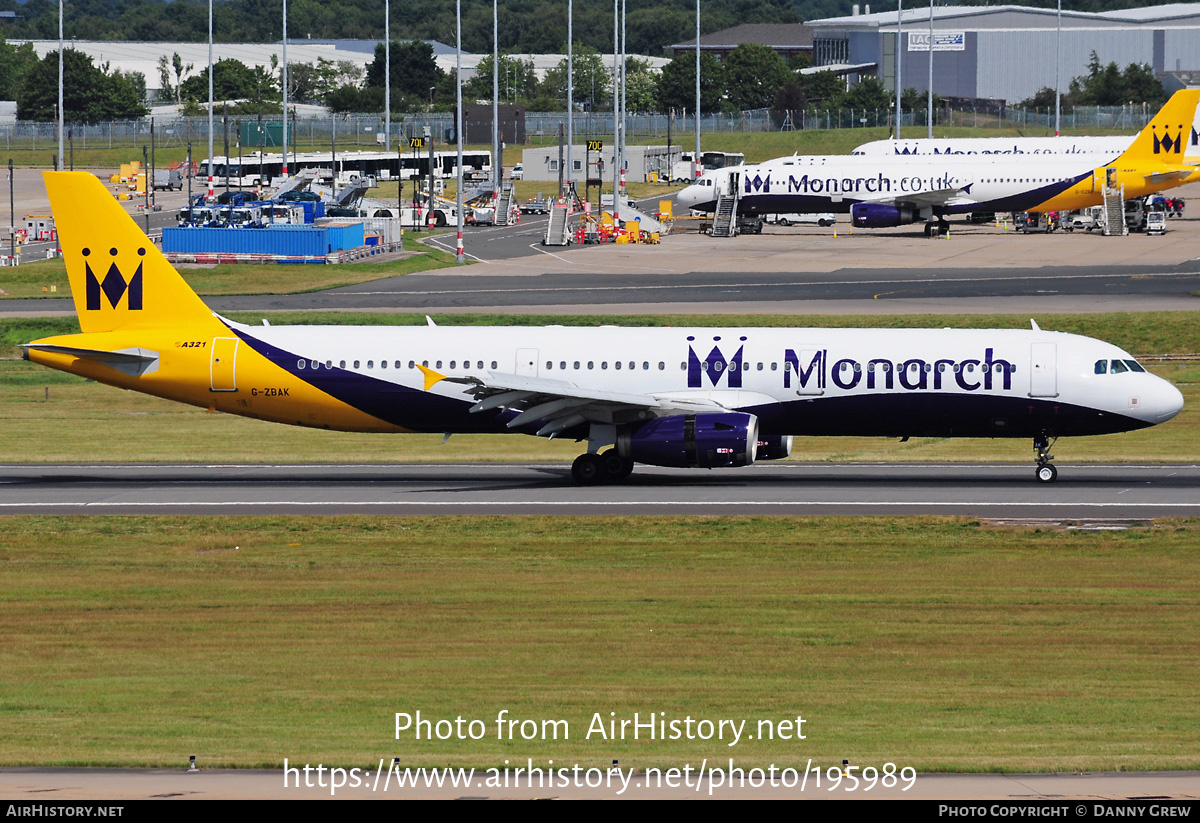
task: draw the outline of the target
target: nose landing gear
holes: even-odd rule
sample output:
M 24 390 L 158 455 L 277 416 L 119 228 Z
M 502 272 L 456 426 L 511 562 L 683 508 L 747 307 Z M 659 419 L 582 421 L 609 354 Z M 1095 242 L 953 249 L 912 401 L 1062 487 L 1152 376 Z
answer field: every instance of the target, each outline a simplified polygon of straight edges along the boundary
M 1050 439 L 1045 435 L 1040 435 L 1034 439 L 1034 447 L 1037 451 L 1035 476 L 1038 482 L 1047 484 L 1055 481 L 1057 477 L 1057 469 L 1051 462 L 1054 458 L 1049 451 L 1053 442 L 1056 442 L 1057 438 Z

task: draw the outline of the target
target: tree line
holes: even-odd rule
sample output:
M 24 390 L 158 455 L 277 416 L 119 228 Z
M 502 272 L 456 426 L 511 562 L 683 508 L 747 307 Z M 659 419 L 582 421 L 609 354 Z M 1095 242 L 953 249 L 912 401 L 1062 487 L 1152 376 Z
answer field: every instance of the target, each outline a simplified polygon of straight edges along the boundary
M 806 55 L 787 62 L 766 45 L 742 44 L 721 61 L 706 52 L 701 57 L 701 110 L 706 113 L 768 109 L 791 112 L 813 109 L 885 110 L 892 106 L 893 96 L 878 77 L 866 76 L 847 88 L 845 79 L 830 72 L 801 74 L 809 59 Z M 381 42 L 366 69 L 348 62 L 289 63 L 289 101 L 325 105 L 335 112 L 384 112 L 386 52 Z M 146 114 L 146 82 L 142 74 L 111 71 L 107 65 L 96 66 L 86 54 L 68 48 L 65 59 L 65 110 L 69 120 L 90 122 L 140 117 Z M 391 109 L 396 112 L 452 108 L 456 93 L 454 74 L 438 68 L 431 45 L 423 40 L 391 43 Z M 16 99 L 20 120 L 52 120 L 57 118 L 57 51 L 39 60 L 29 45 L 16 46 L 0 39 L 0 99 Z M 657 73 L 645 61 L 629 57 L 626 67 L 626 106 L 630 112 L 687 112 L 695 110 L 695 56 L 689 53 L 671 60 Z M 1087 74 L 1071 79 L 1064 105 L 1160 104 L 1168 96 L 1148 65 L 1133 63 L 1121 71 L 1114 62 L 1104 66 L 1094 52 Z M 234 59 L 218 60 L 213 69 L 214 95 L 226 113 L 249 115 L 281 112 L 283 70 L 274 56 L 269 66 L 250 67 Z M 512 55 L 500 55 L 499 97 L 534 111 L 563 111 L 567 103 L 567 61 L 563 59 L 539 80 L 531 62 Z M 208 97 L 208 67 L 185 64 L 176 53 L 158 64 L 159 100 L 179 102 L 185 115 L 204 114 Z M 573 102 L 585 110 L 603 111 L 612 109 L 612 62 L 581 42 L 574 51 Z M 464 100 L 489 101 L 492 94 L 492 56 L 487 55 L 464 85 Z M 926 95 L 907 88 L 902 95 L 903 110 L 925 109 Z M 1054 91 L 1045 88 L 1024 103 L 1027 107 L 1053 108 Z
M 202 42 L 207 40 L 208 0 L 70 0 L 64 7 L 66 39 Z M 383 0 L 288 0 L 289 39 L 376 39 L 383 35 Z M 498 25 L 501 50 L 517 53 L 555 53 L 565 51 L 567 40 L 567 3 L 563 0 L 498 0 Z M 799 23 L 806 19 L 849 12 L 854 0 L 705 0 L 701 9 L 701 27 L 704 34 L 744 23 Z M 671 44 L 695 39 L 695 0 L 657 0 L 652 4 L 627 4 L 626 31 L 628 52 L 658 56 Z M 270 42 L 282 39 L 282 0 L 217 0 L 214 5 L 214 38 L 221 42 Z M 391 0 L 392 35 L 396 40 L 425 39 L 455 43 L 455 3 L 423 0 Z M 10 38 L 57 39 L 58 5 L 54 0 L 0 0 L 0 10 L 14 10 L 21 16 L 6 29 Z M 607 0 L 578 0 L 574 4 L 574 39 L 601 52 L 611 50 L 613 34 L 613 4 Z M 492 52 L 492 0 L 462 0 L 463 49 L 477 53 Z
M 202 42 L 207 39 L 208 0 L 71 0 L 64 6 L 66 39 Z M 289 0 L 289 37 L 296 39 L 374 39 L 382 36 L 382 0 Z M 516 53 L 554 53 L 564 51 L 567 40 L 567 3 L 562 0 L 498 0 L 500 49 Z M 701 5 L 701 32 L 706 34 L 744 23 L 784 24 L 848 14 L 856 0 L 705 0 Z M 658 0 L 651 4 L 627 4 L 626 33 L 630 53 L 658 56 L 671 44 L 691 41 L 695 34 L 695 0 Z M 282 38 L 282 0 L 217 0 L 214 5 L 214 38 L 221 42 L 270 42 Z M 399 40 L 426 39 L 454 43 L 455 16 L 454 3 L 423 0 L 393 0 L 391 4 L 392 36 Z M 53 0 L 0 0 L 0 10 L 16 11 L 19 17 L 5 29 L 13 39 L 57 39 L 58 4 Z M 578 0 L 574 4 L 574 39 L 600 52 L 612 49 L 613 7 L 609 1 Z M 462 0 L 464 49 L 481 54 L 492 50 L 492 7 L 490 0 Z M 1069 0 L 1062 5 L 1072 11 L 1097 11 L 1141 7 L 1139 0 Z M 1053 8 L 1058 0 L 1023 0 L 1024 5 Z M 955 0 L 960 5 L 983 5 L 989 0 Z M 874 11 L 893 10 L 895 4 L 881 1 Z

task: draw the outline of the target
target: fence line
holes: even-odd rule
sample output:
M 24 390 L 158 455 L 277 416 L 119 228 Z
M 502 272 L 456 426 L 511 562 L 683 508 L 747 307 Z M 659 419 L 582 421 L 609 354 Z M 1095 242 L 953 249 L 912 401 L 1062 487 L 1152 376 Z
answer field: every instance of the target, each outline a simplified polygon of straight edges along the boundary
M 810 109 L 787 112 L 766 110 L 700 115 L 700 127 L 702 134 L 892 127 L 892 112 L 888 109 Z M 291 124 L 295 142 L 302 147 L 332 145 L 335 132 L 338 147 L 372 148 L 384 127 L 382 114 L 361 113 L 297 119 Z M 1053 129 L 1054 110 L 1009 107 L 975 108 L 935 109 L 934 126 L 947 127 Z M 68 123 L 67 139 L 75 151 L 150 145 L 151 118 L 90 123 Z M 1156 111 L 1139 104 L 1119 107 L 1077 107 L 1062 114 L 1063 128 L 1141 129 Z M 627 139 L 632 142 L 665 138 L 670 130 L 673 143 L 686 144 L 695 130 L 695 116 L 658 113 L 633 113 L 626 116 Z M 208 117 L 154 118 L 154 146 L 162 149 L 192 145 L 197 160 L 207 153 Z M 53 150 L 57 148 L 57 123 L 51 122 L 16 121 L 0 126 L 0 138 L 7 149 Z M 453 114 L 446 112 L 398 113 L 392 115 L 392 142 L 421 134 L 428 125 L 438 143 L 453 139 Z M 564 112 L 527 112 L 526 135 L 529 142 L 551 142 L 566 119 Z M 613 130 L 612 112 L 581 112 L 573 118 L 576 137 L 611 137 Z M 228 117 L 230 154 L 235 153 L 241 123 L 257 121 L 257 115 Z M 926 127 L 926 111 L 904 111 L 901 126 Z M 224 118 L 215 119 L 214 152 L 224 153 L 226 129 Z M 264 122 L 278 122 L 278 116 L 264 116 Z

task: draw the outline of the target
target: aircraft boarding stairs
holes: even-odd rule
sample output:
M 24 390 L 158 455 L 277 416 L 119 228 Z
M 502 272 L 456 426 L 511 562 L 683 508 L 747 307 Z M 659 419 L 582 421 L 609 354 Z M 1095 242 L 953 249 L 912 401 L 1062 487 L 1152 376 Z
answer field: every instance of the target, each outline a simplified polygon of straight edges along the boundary
M 722 193 L 718 196 L 717 206 L 711 233 L 712 237 L 733 237 L 736 233 L 736 216 L 737 196 L 736 191 L 732 194 Z
M 564 246 L 568 245 L 570 241 L 570 207 L 565 203 L 555 203 L 551 209 L 543 245 Z
M 1123 186 L 1117 187 L 1104 186 L 1104 216 L 1103 235 L 1108 236 L 1116 235 L 1121 236 L 1129 234 L 1125 219 Z
M 628 229 L 636 220 L 640 225 L 641 232 L 663 232 L 663 227 L 662 223 L 652 216 L 626 203 L 621 206 L 620 217 L 621 221 Z
M 311 169 L 304 169 L 288 177 L 274 192 L 271 196 L 265 199 L 277 199 L 282 195 L 290 192 L 303 190 L 309 186 L 315 178 L 315 171 Z
M 506 183 L 503 186 L 496 205 L 496 212 L 494 220 L 494 225 L 499 226 L 504 226 L 508 225 L 514 201 L 514 190 L 511 183 Z

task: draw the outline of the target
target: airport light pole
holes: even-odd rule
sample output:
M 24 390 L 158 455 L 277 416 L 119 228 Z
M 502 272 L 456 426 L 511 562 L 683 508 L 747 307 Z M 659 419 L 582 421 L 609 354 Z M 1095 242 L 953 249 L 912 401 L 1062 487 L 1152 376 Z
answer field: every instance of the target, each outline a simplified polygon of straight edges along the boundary
M 620 158 L 619 164 L 620 180 L 620 195 L 624 196 L 626 190 L 625 171 L 625 146 L 627 139 L 626 100 L 626 81 L 628 64 L 626 30 L 626 0 L 621 0 L 621 103 Z
M 282 161 L 281 174 L 283 178 L 288 178 L 288 119 L 287 115 L 288 105 L 287 26 L 287 0 L 283 0 L 282 38 L 282 58 L 283 62 L 282 85 L 283 116 L 282 121 Z
M 902 99 L 902 84 L 901 77 L 902 67 L 901 63 L 902 25 L 901 21 L 903 6 L 903 0 L 898 0 L 897 19 L 897 28 L 895 50 L 895 89 L 896 95 L 895 114 L 896 118 L 895 127 L 895 139 L 899 140 L 901 135 Z
M 700 67 L 700 0 L 696 0 L 696 50 L 695 73 L 695 108 L 694 112 L 695 126 L 695 145 L 693 181 L 698 181 L 700 177 L 701 161 L 701 128 L 700 124 L 701 102 Z
M 464 223 L 463 206 L 463 134 L 461 62 L 461 0 L 456 0 L 456 120 L 457 164 L 456 197 L 457 229 L 456 262 L 461 265 L 465 263 L 465 256 L 463 244 L 463 227 Z M 432 188 L 429 200 L 432 206 Z
M 11 262 L 15 265 L 15 210 L 14 187 L 14 170 L 13 161 L 10 157 L 8 161 L 8 165 L 10 189 L 10 254 L 12 258 Z
M 63 0 L 59 0 L 59 43 L 58 66 L 58 162 L 59 168 L 63 168 L 64 148 L 64 43 L 63 28 L 64 6 Z
M 934 0 L 930 0 L 929 33 L 929 73 L 927 95 L 927 118 L 928 138 L 933 139 L 932 119 L 933 115 L 933 67 L 934 45 L 933 24 L 934 4 Z
M 573 0 L 568 0 L 568 24 L 567 87 L 567 117 L 566 180 L 566 185 L 569 189 L 572 181 L 573 113 Z
M 1061 53 L 1061 17 L 1062 5 L 1061 0 L 1058 0 L 1057 9 L 1056 56 L 1055 113 L 1055 137 L 1060 136 L 1061 96 L 1061 73 L 1060 69 L 1061 63 L 1060 57 Z
M 390 151 L 390 0 L 385 0 L 385 135 L 384 148 L 385 154 Z M 398 159 L 398 170 L 400 164 Z
M 498 114 L 498 80 L 499 62 L 498 39 L 498 0 L 493 0 L 493 126 L 492 133 L 493 155 L 493 174 L 494 188 L 497 198 L 497 207 L 499 203 L 499 195 L 502 184 L 502 166 L 501 162 Z M 494 219 L 500 217 L 496 214 Z
M 209 0 L 208 13 L 208 130 L 208 190 L 207 197 L 210 202 L 214 198 L 213 167 L 214 133 L 214 91 L 213 68 L 213 0 Z
M 620 125 L 618 117 L 619 82 L 619 0 L 614 0 L 613 93 L 612 110 L 613 116 L 614 139 L 612 148 L 613 158 L 613 225 L 614 231 L 619 230 L 619 215 L 618 148 L 620 136 Z

